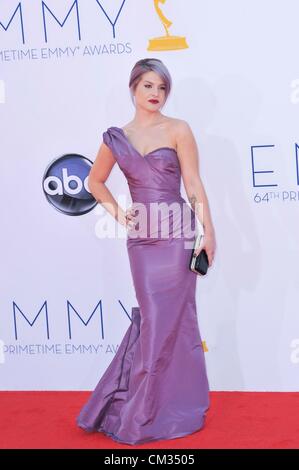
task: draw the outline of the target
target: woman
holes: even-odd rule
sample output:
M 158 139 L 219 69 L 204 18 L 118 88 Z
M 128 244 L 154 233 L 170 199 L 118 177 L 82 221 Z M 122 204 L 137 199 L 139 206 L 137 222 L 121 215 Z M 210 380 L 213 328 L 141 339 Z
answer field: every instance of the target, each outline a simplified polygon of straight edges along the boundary
M 161 439 L 171 439 L 192 433 L 202 428 L 209 403 L 209 388 L 203 348 L 198 325 L 195 298 L 197 274 L 189 269 L 189 262 L 195 238 L 196 217 L 204 229 L 204 239 L 195 254 L 205 247 L 210 267 L 213 261 L 216 243 L 207 197 L 199 175 L 196 143 L 189 125 L 185 121 L 165 116 L 160 111 L 165 103 L 171 88 L 171 78 L 165 65 L 159 59 L 147 58 L 137 62 L 132 70 L 129 85 L 136 110 L 133 120 L 122 128 L 113 126 L 103 133 L 103 142 L 89 175 L 89 188 L 94 196 L 128 231 L 127 246 L 132 276 L 139 306 L 132 308 L 132 321 L 112 361 L 77 419 L 78 426 L 88 431 L 101 431 L 120 443 L 135 444 Z M 133 203 L 132 208 L 125 213 L 119 206 L 105 183 L 116 161 L 127 179 Z M 192 209 L 180 195 L 181 175 Z M 169 226 L 166 237 L 164 225 Z

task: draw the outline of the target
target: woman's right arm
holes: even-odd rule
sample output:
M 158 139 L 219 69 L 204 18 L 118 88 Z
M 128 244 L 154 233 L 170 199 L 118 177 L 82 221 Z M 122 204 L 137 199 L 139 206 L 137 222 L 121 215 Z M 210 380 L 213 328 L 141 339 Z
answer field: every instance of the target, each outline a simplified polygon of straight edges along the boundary
M 108 212 L 119 222 L 126 227 L 127 222 L 125 213 L 119 205 L 105 184 L 106 181 L 116 161 L 110 148 L 103 142 L 100 147 L 95 160 L 90 171 L 88 179 L 88 186 L 90 191 L 96 200 L 103 205 Z

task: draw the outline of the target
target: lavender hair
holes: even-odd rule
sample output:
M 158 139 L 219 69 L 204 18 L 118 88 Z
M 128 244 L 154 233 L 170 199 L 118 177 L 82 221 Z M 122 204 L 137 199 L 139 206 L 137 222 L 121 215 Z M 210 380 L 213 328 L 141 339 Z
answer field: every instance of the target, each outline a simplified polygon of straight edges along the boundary
M 134 98 L 133 100 L 135 90 L 142 77 L 143 74 L 149 71 L 152 71 L 158 74 L 164 83 L 165 87 L 165 103 L 167 99 L 171 90 L 172 85 L 172 81 L 171 76 L 167 68 L 161 60 L 154 58 L 145 58 L 137 61 L 132 70 L 130 76 L 129 84 L 131 99 L 134 105 Z

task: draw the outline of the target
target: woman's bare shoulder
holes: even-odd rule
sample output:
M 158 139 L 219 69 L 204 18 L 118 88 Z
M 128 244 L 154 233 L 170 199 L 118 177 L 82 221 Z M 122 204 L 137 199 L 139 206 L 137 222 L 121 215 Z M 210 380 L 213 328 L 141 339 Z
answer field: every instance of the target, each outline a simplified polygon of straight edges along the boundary
M 192 135 L 192 131 L 191 128 L 186 120 L 176 118 L 172 118 L 169 129 L 173 137 L 173 142 L 176 148 L 178 148 L 180 143 L 181 142 L 188 138 Z
M 185 132 L 189 130 L 191 130 L 191 128 L 187 121 L 183 119 L 181 119 L 176 118 L 173 122 L 173 127 L 175 132 L 179 131 L 180 132 Z
M 187 121 L 182 119 L 176 118 L 170 118 L 170 116 L 167 120 L 168 127 L 171 134 L 175 136 L 179 135 L 183 135 L 187 132 L 191 130 L 191 129 Z
M 119 127 L 122 129 L 126 132 L 127 130 L 129 131 L 132 126 L 132 123 L 130 122 L 125 124 L 124 124 L 121 126 Z

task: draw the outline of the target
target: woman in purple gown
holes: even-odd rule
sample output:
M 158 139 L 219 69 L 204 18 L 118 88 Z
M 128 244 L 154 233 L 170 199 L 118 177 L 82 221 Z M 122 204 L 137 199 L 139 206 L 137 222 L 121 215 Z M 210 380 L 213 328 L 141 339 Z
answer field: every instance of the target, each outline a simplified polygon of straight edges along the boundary
M 191 130 L 186 121 L 165 116 L 159 111 L 166 101 L 171 88 L 171 76 L 161 60 L 148 58 L 137 62 L 132 70 L 129 85 L 136 111 L 134 119 L 123 128 L 114 126 L 108 128 L 103 134 L 103 141 L 89 176 L 89 188 L 96 199 L 122 224 L 127 228 L 127 247 L 130 265 L 138 306 L 132 308 L 131 323 L 113 359 L 77 419 L 77 424 L 85 430 L 102 432 L 119 442 L 130 444 L 138 444 L 155 440 L 178 438 L 202 429 L 209 404 L 209 388 L 203 347 L 198 324 L 195 296 L 197 275 L 189 269 L 189 261 L 195 238 L 197 222 L 204 228 L 204 238 L 196 253 L 205 247 L 211 267 L 216 247 L 214 231 L 207 197 L 199 175 L 197 147 Z M 124 213 L 104 183 L 116 161 L 128 182 L 132 203 L 131 209 Z M 179 193 L 182 176 L 191 208 Z

